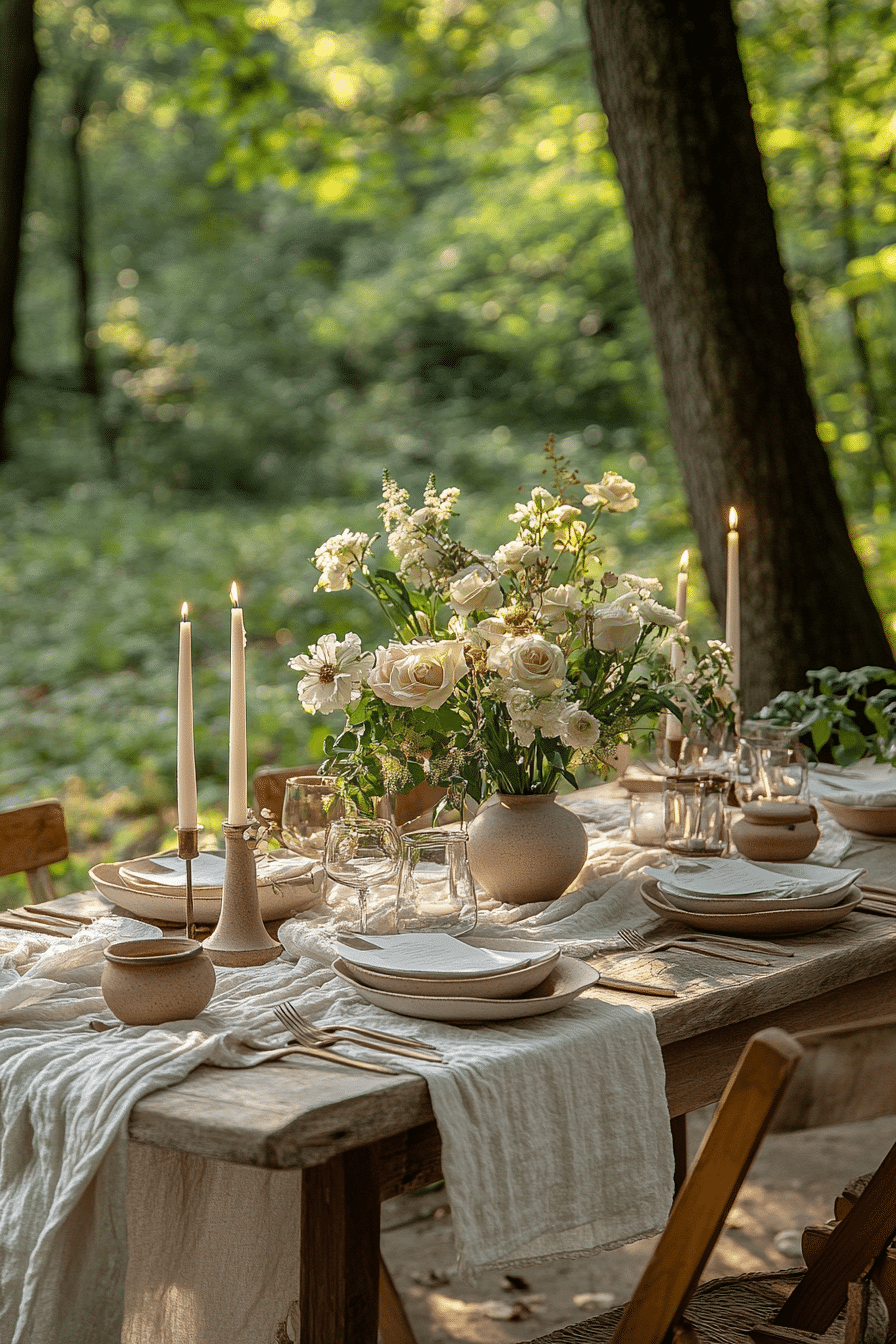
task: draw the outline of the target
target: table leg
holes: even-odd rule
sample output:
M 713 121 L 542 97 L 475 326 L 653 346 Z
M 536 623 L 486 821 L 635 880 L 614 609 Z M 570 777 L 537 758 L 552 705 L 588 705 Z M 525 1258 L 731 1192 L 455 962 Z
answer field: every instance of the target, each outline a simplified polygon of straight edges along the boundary
M 300 1344 L 377 1344 L 378 1313 L 380 1210 L 378 1161 L 375 1146 L 350 1150 L 319 1166 L 303 1169 L 300 1245 Z
M 687 1147 L 687 1114 L 681 1114 L 671 1117 L 670 1122 L 672 1138 L 674 1168 L 673 1173 L 674 1193 L 678 1194 L 687 1173 L 688 1160 Z

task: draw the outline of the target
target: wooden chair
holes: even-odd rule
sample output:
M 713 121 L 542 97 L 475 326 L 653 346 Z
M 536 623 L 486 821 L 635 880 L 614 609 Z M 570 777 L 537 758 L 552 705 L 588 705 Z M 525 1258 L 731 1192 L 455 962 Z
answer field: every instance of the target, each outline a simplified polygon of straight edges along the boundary
M 404 794 L 390 795 L 387 809 L 399 830 L 419 821 L 420 826 L 431 824 L 432 810 L 445 795 L 445 791 L 424 782 Z M 278 820 L 282 813 L 286 782 L 291 777 L 317 774 L 317 766 L 301 766 L 288 768 L 264 769 L 257 772 L 253 778 L 253 791 L 257 808 L 268 808 Z
M 896 1017 L 794 1036 L 773 1028 L 759 1033 L 748 1042 L 671 1212 L 669 1221 L 628 1305 L 537 1339 L 532 1344 L 775 1344 L 836 1338 L 826 1333 L 846 1306 L 846 1319 L 837 1338 L 845 1344 L 883 1344 L 889 1337 L 885 1302 L 870 1279 L 885 1272 L 888 1245 L 896 1233 L 896 1143 L 842 1221 L 832 1228 L 810 1269 L 724 1278 L 696 1287 L 757 1150 L 793 1075 L 793 1096 L 784 1106 L 778 1128 L 843 1123 L 896 1112 Z
M 63 806 L 58 799 L 47 799 L 0 812 L 0 877 L 23 872 L 28 882 L 33 902 L 41 902 L 54 899 L 55 893 L 48 867 L 67 858 L 69 853 L 68 842 Z

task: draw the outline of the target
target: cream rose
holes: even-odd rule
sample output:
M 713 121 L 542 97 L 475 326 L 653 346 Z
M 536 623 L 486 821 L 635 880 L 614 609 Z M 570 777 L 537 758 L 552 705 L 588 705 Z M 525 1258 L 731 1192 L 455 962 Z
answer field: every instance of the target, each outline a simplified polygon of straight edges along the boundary
M 495 577 L 482 564 L 474 564 L 466 567 L 451 578 L 448 585 L 449 604 L 458 615 L 465 616 L 477 610 L 494 611 L 500 608 L 504 600 L 501 588 Z
M 682 619 L 672 610 L 664 606 L 651 598 L 644 598 L 636 604 L 638 612 L 644 624 L 651 624 L 665 628 L 674 628 L 680 625 Z
M 574 615 L 582 610 L 582 597 L 573 584 L 564 584 L 546 589 L 542 595 L 540 613 L 540 617 L 552 630 L 564 630 L 567 624 L 566 615 Z
M 566 708 L 561 717 L 559 734 L 564 745 L 583 751 L 589 751 L 599 739 L 601 730 L 599 722 L 591 714 L 572 704 Z
M 597 650 L 607 653 L 629 649 L 637 642 L 641 629 L 641 622 L 638 615 L 625 606 L 615 604 L 594 608 L 592 618 L 591 644 Z
M 548 695 L 563 683 L 566 670 L 566 661 L 561 649 L 537 634 L 521 638 L 510 638 L 502 647 L 506 677 L 516 686 L 538 696 Z
M 392 643 L 377 650 L 376 661 L 368 679 L 368 686 L 379 698 L 392 705 L 412 708 L 423 707 L 438 708 L 443 705 L 467 670 L 462 642 L 445 640 L 436 642 L 405 645 Z
M 634 493 L 636 486 L 615 472 L 607 471 L 599 483 L 585 486 L 586 492 L 583 502 L 585 506 L 602 505 L 608 512 L 625 512 L 636 508 L 639 502 Z
M 544 553 L 537 547 L 518 538 L 499 547 L 494 553 L 493 559 L 499 573 L 515 573 L 524 568 L 528 568 L 545 558 Z

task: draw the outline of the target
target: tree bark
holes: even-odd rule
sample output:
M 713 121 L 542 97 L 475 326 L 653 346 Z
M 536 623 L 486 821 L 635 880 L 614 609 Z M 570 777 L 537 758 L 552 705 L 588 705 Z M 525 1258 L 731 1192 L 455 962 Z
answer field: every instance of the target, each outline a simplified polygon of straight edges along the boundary
M 804 687 L 808 669 L 830 665 L 847 670 L 865 664 L 894 665 L 892 651 L 855 554 L 825 449 L 818 438 L 751 114 L 729 0 L 586 0 L 595 72 L 632 227 L 636 264 L 661 366 L 675 449 L 679 457 L 714 605 L 724 613 L 727 517 L 730 505 L 737 507 L 741 529 L 742 705 L 753 712 L 779 691 Z
M 19 270 L 21 225 L 24 204 L 33 89 L 39 70 L 33 30 L 33 0 L 0 0 L 0 462 L 8 460 L 10 455 L 4 424 L 10 385 L 14 373 L 15 301 Z

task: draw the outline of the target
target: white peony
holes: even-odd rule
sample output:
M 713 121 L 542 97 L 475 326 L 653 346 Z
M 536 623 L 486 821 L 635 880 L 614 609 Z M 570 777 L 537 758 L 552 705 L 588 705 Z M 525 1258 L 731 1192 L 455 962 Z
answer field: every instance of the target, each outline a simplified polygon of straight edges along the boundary
M 438 708 L 449 698 L 457 683 L 467 672 L 463 644 L 455 639 L 428 643 L 398 644 L 393 642 L 377 650 L 376 661 L 368 680 L 369 687 L 379 698 L 392 705 L 413 708 L 423 707 Z
M 599 483 L 585 486 L 587 492 L 583 500 L 584 506 L 601 506 L 610 512 L 627 512 L 637 507 L 639 502 L 634 493 L 636 487 L 633 483 L 626 480 L 616 472 L 607 471 Z
M 595 607 L 591 614 L 591 643 L 594 648 L 605 653 L 627 650 L 635 644 L 640 634 L 641 624 L 639 616 L 623 604 L 615 603 L 602 607 Z
M 448 584 L 449 604 L 458 615 L 466 616 L 477 610 L 494 611 L 500 608 L 504 599 L 500 585 L 494 576 L 482 564 L 473 564 L 460 571 L 451 578 Z
M 308 712 L 330 713 L 346 708 L 360 697 L 363 681 L 373 665 L 375 655 L 362 653 L 360 637 L 350 631 L 341 642 L 334 634 L 327 634 L 310 647 L 308 655 L 299 655 L 289 660 L 289 667 L 307 674 L 298 684 L 297 690 L 300 701 Z

